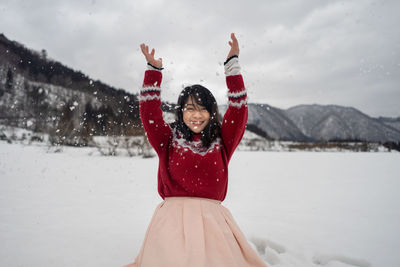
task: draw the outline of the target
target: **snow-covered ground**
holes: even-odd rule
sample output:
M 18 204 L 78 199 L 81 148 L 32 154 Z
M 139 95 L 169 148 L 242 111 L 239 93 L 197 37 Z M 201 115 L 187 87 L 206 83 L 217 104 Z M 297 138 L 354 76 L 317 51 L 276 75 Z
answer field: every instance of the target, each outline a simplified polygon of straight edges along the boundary
M 270 266 L 330 266 L 361 266 L 400 267 L 400 210 L 397 206 L 400 202 L 400 153 L 254 152 L 237 151 L 230 162 L 230 178 L 227 198 L 222 204 L 229 209 L 251 243 L 256 245 L 261 255 Z M 0 266 L 58 267 L 69 266 L 101 267 L 120 266 L 133 261 L 139 250 L 155 207 L 162 201 L 157 192 L 157 158 L 146 159 L 142 158 L 89 156 L 90 148 L 65 148 L 62 153 L 47 153 L 47 146 L 12 144 L 0 141 Z

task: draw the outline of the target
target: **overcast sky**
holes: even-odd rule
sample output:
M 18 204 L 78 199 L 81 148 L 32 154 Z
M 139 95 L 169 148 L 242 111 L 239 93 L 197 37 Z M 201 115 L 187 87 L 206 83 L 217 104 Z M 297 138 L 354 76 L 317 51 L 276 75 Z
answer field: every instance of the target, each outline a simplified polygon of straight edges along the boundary
M 240 44 L 240 63 L 250 102 L 267 104 L 284 109 L 301 104 L 333 104 L 354 107 L 371 116 L 400 116 L 400 0 L 376 1 L 362 0 L 330 1 L 326 0 L 242 1 L 172 1 L 134 0 L 118 1 L 79 0 L 59 1 L 55 0 L 43 1 L 0 0 L 0 33 L 35 50 L 46 49 L 49 57 L 86 74 L 91 78 L 132 93 L 140 92 L 146 62 L 138 46 L 143 42 L 156 49 L 156 57 L 162 57 L 165 69 L 163 73 L 162 96 L 165 101 L 176 102 L 183 85 L 199 83 L 210 89 L 220 105 L 227 102 L 223 64 L 229 50 L 230 33 L 235 32 Z

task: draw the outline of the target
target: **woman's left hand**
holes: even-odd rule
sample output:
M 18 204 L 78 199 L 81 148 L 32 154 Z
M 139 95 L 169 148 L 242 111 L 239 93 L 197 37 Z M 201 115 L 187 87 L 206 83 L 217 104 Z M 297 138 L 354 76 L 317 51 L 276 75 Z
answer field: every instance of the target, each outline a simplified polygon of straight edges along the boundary
M 231 48 L 228 54 L 227 59 L 228 59 L 233 56 L 235 55 L 239 56 L 239 47 L 238 42 L 236 38 L 234 33 L 231 33 L 231 37 L 232 41 L 229 41 L 229 46 L 230 44 Z
M 162 58 L 159 58 L 158 60 L 154 58 L 155 53 L 155 49 L 153 48 L 150 54 L 149 51 L 149 47 L 143 43 L 140 45 L 141 49 L 141 50 L 147 61 L 149 63 L 158 68 L 162 68 Z

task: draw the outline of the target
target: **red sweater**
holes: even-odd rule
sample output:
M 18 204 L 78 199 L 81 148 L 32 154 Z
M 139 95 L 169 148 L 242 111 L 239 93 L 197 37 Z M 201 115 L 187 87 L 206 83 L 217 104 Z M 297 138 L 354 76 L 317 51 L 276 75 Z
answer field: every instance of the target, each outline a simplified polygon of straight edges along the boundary
M 228 94 L 229 106 L 223 118 L 220 138 L 214 141 L 208 149 L 201 145 L 201 134 L 194 134 L 191 141 L 185 140 L 179 133 L 163 120 L 160 95 L 160 88 L 162 77 L 161 71 L 155 70 L 146 70 L 143 85 L 140 95 L 140 116 L 149 141 L 159 157 L 158 182 L 158 191 L 161 198 L 176 196 L 188 196 L 208 198 L 223 201 L 226 197 L 228 182 L 228 164 L 233 153 L 243 136 L 248 116 L 247 97 L 241 74 L 226 76 L 226 82 L 229 90 Z

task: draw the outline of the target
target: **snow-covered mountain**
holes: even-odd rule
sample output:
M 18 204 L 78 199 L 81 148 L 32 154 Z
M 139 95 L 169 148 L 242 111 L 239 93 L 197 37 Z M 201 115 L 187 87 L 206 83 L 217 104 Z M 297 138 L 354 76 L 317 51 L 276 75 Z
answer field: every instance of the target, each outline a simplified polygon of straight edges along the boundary
M 348 107 L 333 105 L 315 105 L 300 105 L 290 108 L 285 111 L 287 115 L 293 122 L 305 135 L 317 140 L 350 140 L 379 141 L 383 142 L 390 141 L 400 141 L 400 131 L 393 127 L 384 123 L 378 119 L 371 117 L 352 107 Z
M 136 135 L 144 133 L 140 122 L 137 96 L 90 78 L 81 72 L 72 69 L 48 58 L 44 49 L 41 53 L 29 49 L 18 43 L 7 39 L 4 35 L 0 33 L 0 124 L 29 129 L 38 132 L 51 134 L 53 142 L 77 145 L 86 145 L 93 135 Z
M 263 136 L 268 139 L 279 140 L 287 140 L 306 141 L 310 139 L 303 134 L 295 124 L 291 120 L 287 115 L 284 110 L 277 108 L 271 106 L 267 104 L 251 104 L 251 102 L 248 106 L 249 110 L 248 125 L 248 129 L 254 131 L 255 127 L 259 129 L 264 133 Z M 219 107 L 221 114 L 224 114 L 228 106 L 224 105 Z
M 378 117 L 377 120 L 386 125 L 396 129 L 399 131 L 400 131 L 400 117 L 396 118 L 382 117 Z
M 267 139 L 297 141 L 311 141 L 354 140 L 380 142 L 400 141 L 400 118 L 373 118 L 352 107 L 347 107 L 335 105 L 300 105 L 284 110 L 265 104 L 249 104 L 248 130 L 254 131 L 254 128 L 261 135 Z M 224 114 L 226 110 L 227 106 L 220 106 L 220 113 Z

